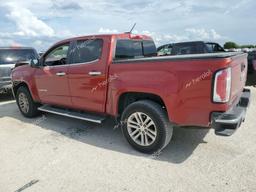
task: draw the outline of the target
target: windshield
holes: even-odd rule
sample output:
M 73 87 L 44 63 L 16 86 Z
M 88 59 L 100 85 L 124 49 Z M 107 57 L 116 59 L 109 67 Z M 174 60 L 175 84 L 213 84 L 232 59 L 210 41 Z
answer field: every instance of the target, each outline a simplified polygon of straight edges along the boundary
M 14 64 L 18 62 L 19 61 L 25 61 L 33 59 L 37 59 L 37 56 L 34 50 L 32 49 L 3 49 L 1 50 L 0 51 L 0 65 L 3 64 Z

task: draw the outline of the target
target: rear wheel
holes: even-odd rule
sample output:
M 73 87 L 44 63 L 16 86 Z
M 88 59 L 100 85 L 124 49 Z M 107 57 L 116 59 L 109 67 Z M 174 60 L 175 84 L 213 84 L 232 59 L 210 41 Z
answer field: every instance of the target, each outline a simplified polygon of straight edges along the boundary
M 133 103 L 127 107 L 123 113 L 122 118 L 122 129 L 123 133 L 129 144 L 137 150 L 141 152 L 147 153 L 151 153 L 158 152 L 165 148 L 170 141 L 172 137 L 173 127 L 169 121 L 165 110 L 158 104 L 154 102 L 148 100 L 144 100 Z
M 21 87 L 17 89 L 16 100 L 20 111 L 24 116 L 30 118 L 38 116 L 40 113 L 37 109 L 39 106 L 39 104 L 35 103 L 32 98 L 30 93 L 26 87 Z

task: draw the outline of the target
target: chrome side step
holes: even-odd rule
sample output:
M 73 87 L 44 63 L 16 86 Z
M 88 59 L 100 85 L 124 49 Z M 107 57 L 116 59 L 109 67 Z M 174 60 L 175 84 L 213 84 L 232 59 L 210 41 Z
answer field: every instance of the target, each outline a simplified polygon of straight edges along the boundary
M 89 114 L 81 113 L 64 109 L 58 108 L 52 106 L 46 105 L 44 105 L 40 107 L 39 106 L 38 110 L 41 111 L 50 113 L 63 116 L 72 118 L 76 119 L 83 120 L 95 123 L 101 124 L 105 118 L 104 116 L 98 116 Z

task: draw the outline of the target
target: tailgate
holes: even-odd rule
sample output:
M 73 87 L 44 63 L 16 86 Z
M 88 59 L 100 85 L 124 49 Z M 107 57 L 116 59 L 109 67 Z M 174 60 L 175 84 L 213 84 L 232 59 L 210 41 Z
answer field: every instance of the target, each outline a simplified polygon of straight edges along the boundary
M 231 91 L 231 103 L 235 102 L 241 95 L 245 86 L 247 78 L 248 63 L 247 58 L 247 54 L 242 54 L 241 52 L 241 54 L 234 56 L 231 59 L 230 66 L 232 70 L 232 74 Z

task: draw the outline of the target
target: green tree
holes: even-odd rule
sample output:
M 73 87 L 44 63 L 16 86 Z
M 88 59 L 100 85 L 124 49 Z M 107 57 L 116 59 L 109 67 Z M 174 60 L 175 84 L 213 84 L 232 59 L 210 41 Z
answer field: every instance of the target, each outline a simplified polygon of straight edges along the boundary
M 239 48 L 239 45 L 234 42 L 226 42 L 224 45 L 225 50 L 226 49 Z

